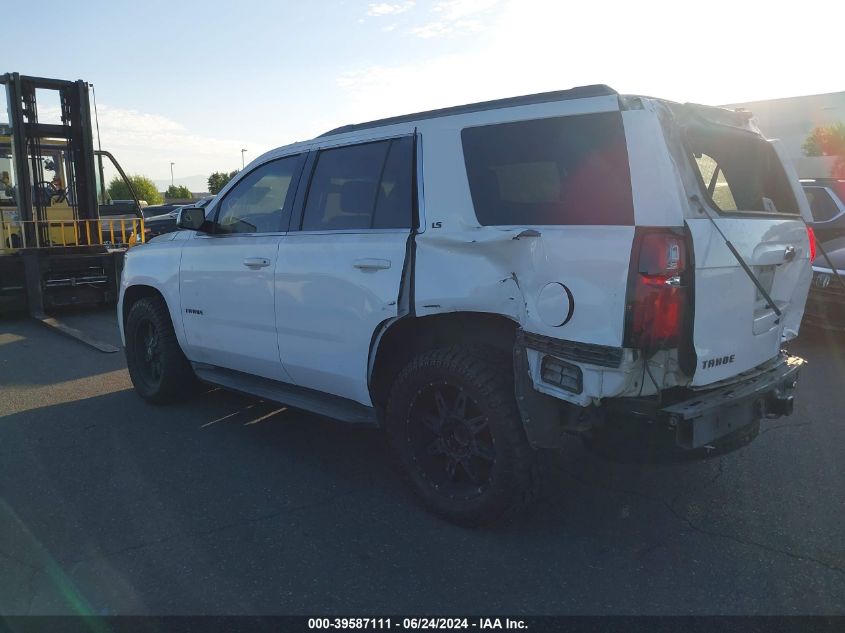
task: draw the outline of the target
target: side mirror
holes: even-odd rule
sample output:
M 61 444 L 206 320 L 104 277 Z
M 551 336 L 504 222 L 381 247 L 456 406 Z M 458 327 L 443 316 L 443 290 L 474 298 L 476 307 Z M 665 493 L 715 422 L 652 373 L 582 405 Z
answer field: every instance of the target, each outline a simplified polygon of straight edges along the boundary
M 204 225 L 205 221 L 204 209 L 197 207 L 184 207 L 179 210 L 176 223 L 178 228 L 190 230 L 201 231 L 205 229 Z

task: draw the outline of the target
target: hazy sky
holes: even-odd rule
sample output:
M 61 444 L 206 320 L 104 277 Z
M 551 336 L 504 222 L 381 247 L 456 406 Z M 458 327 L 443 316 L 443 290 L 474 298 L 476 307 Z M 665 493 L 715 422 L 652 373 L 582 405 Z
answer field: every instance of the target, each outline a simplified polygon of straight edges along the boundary
M 376 2 L 301 2 L 178 0 L 57 2 L 3 0 L 2 69 L 27 74 L 88 81 L 96 85 L 103 148 L 112 150 L 127 171 L 169 182 L 171 160 L 177 178 L 194 186 L 212 171 L 240 168 L 240 148 L 248 149 L 247 162 L 266 149 L 310 137 L 341 124 L 436 107 L 602 82 L 620 91 L 715 104 L 845 90 L 839 66 L 845 10 L 843 2 L 751 2 L 713 0 L 694 2 L 555 2 L 536 0 L 455 0 Z

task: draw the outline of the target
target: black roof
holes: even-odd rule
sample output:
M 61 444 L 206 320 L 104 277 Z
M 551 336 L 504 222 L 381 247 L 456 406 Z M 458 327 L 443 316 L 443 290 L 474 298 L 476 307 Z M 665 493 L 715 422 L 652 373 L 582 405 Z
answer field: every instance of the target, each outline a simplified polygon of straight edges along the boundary
M 331 130 L 321 135 L 321 137 L 412 121 L 511 107 L 602 96 L 618 95 L 617 91 L 604 84 L 597 84 L 564 90 L 533 94 L 438 109 L 403 115 L 356 124 L 345 125 Z

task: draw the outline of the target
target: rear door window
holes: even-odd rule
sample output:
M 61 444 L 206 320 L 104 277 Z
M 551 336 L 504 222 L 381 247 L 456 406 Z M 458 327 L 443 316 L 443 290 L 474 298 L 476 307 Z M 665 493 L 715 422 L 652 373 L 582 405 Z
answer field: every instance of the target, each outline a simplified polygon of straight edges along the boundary
M 612 112 L 541 119 L 467 128 L 462 131 L 462 144 L 472 199 L 478 221 L 484 225 L 632 225 L 634 221 L 631 185 L 625 136 L 620 113 Z
M 322 150 L 318 155 L 306 201 L 301 230 L 310 231 L 364 230 L 375 229 L 410 228 L 412 220 L 412 162 L 413 141 L 411 136 L 395 139 Z
M 371 226 L 376 229 L 403 228 L 410 228 L 412 224 L 413 206 L 413 140 L 411 136 L 392 140 L 389 149 L 377 194 L 376 204 Z

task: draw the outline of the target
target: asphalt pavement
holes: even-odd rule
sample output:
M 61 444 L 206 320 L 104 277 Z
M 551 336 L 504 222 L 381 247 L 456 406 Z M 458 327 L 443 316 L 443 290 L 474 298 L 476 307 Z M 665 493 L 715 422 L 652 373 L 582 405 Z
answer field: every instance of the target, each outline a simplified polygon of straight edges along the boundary
M 794 416 L 765 422 L 760 437 L 739 451 L 705 461 L 658 463 L 602 458 L 575 441 L 551 457 L 543 498 L 526 514 L 482 530 L 468 530 L 449 525 L 422 510 L 397 475 L 382 435 L 216 389 L 182 403 L 161 408 L 145 403 L 132 390 L 122 354 L 101 353 L 31 320 L 0 320 L 0 612 L 4 614 L 423 614 L 845 614 L 845 337 L 806 331 L 790 348 L 810 361 L 800 377 Z M 115 344 L 118 340 L 113 311 L 63 315 L 69 324 Z

